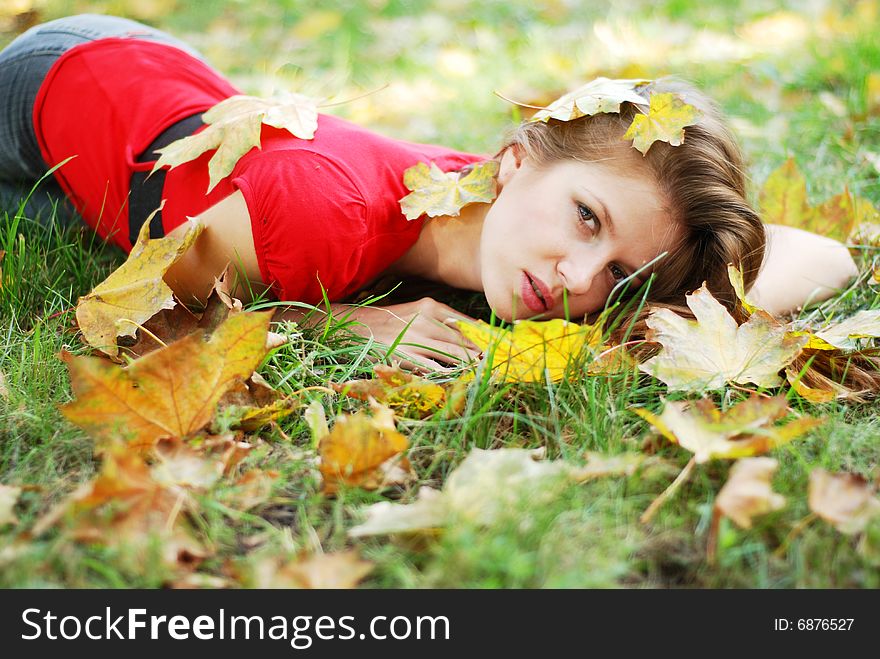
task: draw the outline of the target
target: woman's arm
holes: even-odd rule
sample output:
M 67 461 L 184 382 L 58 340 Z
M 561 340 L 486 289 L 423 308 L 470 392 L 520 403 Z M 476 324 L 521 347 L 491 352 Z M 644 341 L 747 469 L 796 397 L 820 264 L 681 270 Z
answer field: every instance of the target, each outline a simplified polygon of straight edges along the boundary
M 187 304 L 204 304 L 214 285 L 214 278 L 219 276 L 230 262 L 238 275 L 231 294 L 246 303 L 268 289 L 259 271 L 248 209 L 241 192 L 237 191 L 195 218 L 206 227 L 193 245 L 167 272 L 165 279 L 180 300 Z M 340 317 L 346 316 L 355 321 L 350 328 L 357 334 L 390 346 L 406 330 L 397 350 L 410 358 L 402 367 L 413 369 L 442 369 L 441 364 L 454 364 L 473 359 L 479 351 L 476 346 L 462 336 L 447 320 L 451 318 L 464 319 L 468 317 L 448 306 L 427 297 L 419 301 L 382 307 L 359 307 L 338 303 L 331 305 L 333 313 Z M 300 308 L 291 307 L 277 311 L 274 320 L 294 320 L 302 322 L 306 314 Z M 326 319 L 323 313 L 313 312 L 308 322 L 316 324 Z M 185 224 L 174 229 L 169 235 L 183 234 L 188 228 Z
M 766 225 L 767 245 L 764 261 L 758 276 L 748 296 L 754 304 L 774 314 L 781 314 L 791 312 L 810 303 L 829 299 L 859 273 L 847 248 L 838 241 L 792 227 L 777 225 Z
M 195 242 L 167 272 L 165 279 L 180 300 L 187 304 L 204 304 L 214 285 L 214 278 L 221 275 L 227 264 L 231 264 L 238 275 L 232 293 L 244 302 L 250 301 L 268 288 L 262 281 L 259 269 L 248 210 L 243 195 L 237 191 L 193 219 L 204 225 L 205 229 Z M 186 232 L 189 226 L 185 223 L 168 234 L 178 235 Z

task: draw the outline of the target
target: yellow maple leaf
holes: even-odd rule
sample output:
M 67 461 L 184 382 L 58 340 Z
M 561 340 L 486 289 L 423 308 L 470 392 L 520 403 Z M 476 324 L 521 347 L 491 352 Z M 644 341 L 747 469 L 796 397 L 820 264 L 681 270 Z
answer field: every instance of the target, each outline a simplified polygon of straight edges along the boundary
M 585 116 L 591 116 L 601 113 L 619 113 L 621 103 L 626 102 L 642 105 L 647 103 L 646 99 L 638 94 L 635 90 L 649 83 L 647 79 L 611 79 L 600 77 L 560 97 L 532 116 L 530 120 L 547 122 L 550 118 L 565 121 L 569 121 Z
M 808 504 L 813 512 L 830 523 L 840 532 L 849 535 L 861 532 L 873 518 L 880 515 L 880 500 L 876 496 L 876 488 L 860 475 L 849 473 L 831 473 L 821 468 L 814 468 L 810 474 Z
M 769 175 L 760 193 L 761 214 L 765 222 L 790 226 L 810 231 L 843 242 L 856 233 L 861 224 L 875 221 L 880 214 L 870 201 L 852 194 L 844 187 L 844 192 L 826 200 L 814 208 L 808 202 L 805 179 L 793 159 L 789 159 Z
M 400 200 L 401 211 L 408 220 L 415 220 L 425 214 L 432 218 L 443 215 L 457 216 L 461 208 L 470 203 L 492 201 L 496 195 L 496 177 L 499 164 L 494 159 L 471 165 L 470 171 L 463 172 L 443 172 L 433 161 L 430 165 L 421 162 L 407 169 L 404 173 L 404 184 L 411 192 Z
M 375 379 L 354 380 L 343 383 L 331 383 L 332 388 L 336 391 L 361 400 L 373 399 L 388 406 L 400 417 L 420 419 L 430 416 L 446 404 L 447 394 L 443 386 L 418 377 L 411 373 L 405 372 L 399 366 L 391 367 L 378 364 L 374 366 Z
M 169 309 L 175 306 L 171 290 L 162 278 L 168 269 L 193 243 L 205 227 L 199 223 L 191 223 L 185 234 L 155 239 L 149 239 L 149 228 L 150 222 L 149 217 L 142 226 L 135 244 L 126 261 L 106 279 L 85 296 L 79 298 L 76 311 L 77 322 L 87 343 L 113 358 L 118 355 L 117 336 L 134 336 L 138 327 L 162 309 Z
M 692 452 L 697 463 L 719 458 L 730 459 L 758 455 L 787 442 L 824 423 L 823 419 L 803 417 L 783 425 L 772 425 L 788 411 L 784 395 L 768 398 L 753 396 L 723 412 L 717 409 L 709 399 L 703 399 L 692 404 L 682 401 L 666 402 L 662 413 L 658 416 L 643 408 L 633 408 L 634 412 L 646 420 L 666 438 Z
M 71 374 L 71 386 L 77 398 L 61 407 L 62 414 L 102 442 L 123 437 L 139 448 L 149 448 L 162 436 L 183 437 L 198 431 L 210 421 L 218 400 L 236 382 L 249 377 L 266 353 L 265 341 L 272 312 L 242 312 L 232 316 L 221 325 L 206 343 L 201 333 L 192 334 L 164 348 L 154 351 L 122 369 L 98 357 L 78 357 L 62 353 Z
M 549 321 L 515 321 L 511 330 L 493 327 L 484 322 L 457 321 L 456 325 L 464 336 L 478 346 L 486 355 L 487 362 L 495 375 L 507 382 L 544 382 L 546 377 L 555 382 L 562 380 L 571 362 L 579 357 L 584 349 L 598 349 L 602 344 L 602 322 L 581 325 L 561 319 L 554 319 Z
M 775 459 L 764 457 L 738 459 L 731 469 L 727 481 L 718 494 L 715 501 L 715 508 L 743 528 L 750 528 L 752 524 L 752 517 L 780 509 L 785 506 L 785 497 L 773 491 L 771 483 L 772 476 L 778 467 L 778 463 Z
M 403 473 L 393 469 L 394 464 L 389 464 L 390 460 L 404 451 L 409 446 L 408 439 L 396 430 L 393 413 L 389 408 L 375 404 L 373 417 L 363 412 L 338 417 L 331 431 L 320 440 L 318 447 L 321 459 L 320 470 L 323 477 L 323 492 L 330 494 L 335 493 L 341 485 L 360 487 L 366 489 L 377 489 L 396 482 L 389 475 L 407 477 L 410 464 L 403 459 Z
M 273 127 L 286 130 L 298 138 L 309 140 L 314 137 L 318 121 L 317 105 L 315 100 L 299 94 L 285 93 L 275 98 L 267 99 L 243 95 L 236 95 L 222 101 L 203 114 L 202 121 L 209 126 L 199 132 L 176 141 L 157 151 L 160 155 L 153 168 L 154 172 L 166 165 L 172 168 L 195 159 L 207 151 L 217 149 L 209 162 L 209 192 L 224 178 L 231 173 L 239 159 L 254 147 L 260 147 L 261 129 L 264 124 Z
M 713 297 L 705 285 L 685 299 L 696 320 L 687 319 L 667 309 L 654 309 L 646 320 L 650 330 L 648 338 L 663 345 L 661 352 L 641 365 L 640 369 L 665 382 L 671 390 L 699 391 L 719 388 L 729 381 L 741 384 L 753 383 L 763 387 L 777 387 L 783 382 L 778 373 L 796 358 L 807 341 L 805 336 L 792 336 L 786 327 L 761 310 L 756 310 L 746 322 L 739 326 L 725 308 Z
M 635 148 L 645 155 L 655 141 L 663 141 L 675 146 L 681 145 L 685 138 L 684 127 L 698 123 L 703 113 L 695 107 L 686 103 L 677 95 L 673 93 L 655 93 L 650 96 L 649 110 L 647 114 L 637 114 L 622 139 L 632 139 Z

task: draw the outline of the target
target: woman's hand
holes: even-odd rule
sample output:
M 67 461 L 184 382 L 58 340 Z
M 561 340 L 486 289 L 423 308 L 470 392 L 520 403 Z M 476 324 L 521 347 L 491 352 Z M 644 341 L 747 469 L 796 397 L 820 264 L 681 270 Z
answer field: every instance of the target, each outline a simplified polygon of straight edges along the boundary
M 400 339 L 393 353 L 407 357 L 400 363 L 403 369 L 417 371 L 446 370 L 449 365 L 457 365 L 477 359 L 480 353 L 479 348 L 460 333 L 453 323 L 457 320 L 475 320 L 432 298 L 425 297 L 417 301 L 380 307 L 331 304 L 333 316 L 339 320 L 355 320 L 350 326 L 351 331 L 366 338 L 370 338 L 389 347 Z M 276 320 L 301 320 L 303 312 L 290 309 L 276 315 Z M 309 322 L 315 322 L 314 314 Z

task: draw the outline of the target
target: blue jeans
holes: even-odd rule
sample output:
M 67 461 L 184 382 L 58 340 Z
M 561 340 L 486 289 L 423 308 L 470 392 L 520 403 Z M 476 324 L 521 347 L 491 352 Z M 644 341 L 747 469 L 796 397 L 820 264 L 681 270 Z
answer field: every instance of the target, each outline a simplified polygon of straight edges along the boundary
M 131 20 L 112 16 L 83 14 L 62 18 L 33 27 L 19 36 L 0 53 L 0 207 L 12 211 L 26 198 L 31 189 L 48 170 L 39 150 L 33 123 L 33 108 L 38 91 L 52 65 L 70 48 L 83 43 L 109 37 L 128 37 L 155 41 L 179 47 L 202 60 L 202 56 L 185 43 L 163 32 Z M 38 216 L 45 220 L 52 215 L 53 199 L 64 200 L 64 195 L 54 179 L 46 179 L 25 207 L 25 216 L 33 218 Z M 59 203 L 57 218 L 66 224 L 76 217 L 67 203 Z

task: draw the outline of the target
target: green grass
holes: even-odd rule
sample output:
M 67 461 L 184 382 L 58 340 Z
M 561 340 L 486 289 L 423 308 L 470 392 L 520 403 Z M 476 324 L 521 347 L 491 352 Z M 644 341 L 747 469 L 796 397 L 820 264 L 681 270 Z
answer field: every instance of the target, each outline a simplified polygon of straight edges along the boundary
M 880 113 L 868 105 L 866 75 L 880 70 L 875 3 L 845 4 L 834 23 L 790 5 L 808 29 L 799 39 L 744 41 L 748 24 L 774 15 L 767 3 L 643 2 L 640 9 L 571 8 L 594 3 L 456 2 L 456 12 L 443 13 L 444 2 L 325 3 L 332 29 L 307 28 L 312 3 L 288 0 L 253 7 L 241 1 L 167 3 L 167 13 L 141 17 L 192 42 L 248 92 L 266 92 L 276 85 L 295 85 L 343 100 L 391 81 L 393 88 L 329 110 L 405 139 L 440 142 L 474 151 L 494 151 L 514 111 L 491 93 L 494 88 L 522 100 L 547 97 L 590 76 L 683 74 L 703 86 L 732 116 L 747 152 L 755 188 L 790 154 L 807 176 L 811 200 L 819 201 L 848 188 L 880 205 L 879 173 L 864 156 L 880 152 Z M 713 501 L 728 474 L 727 462 L 703 464 L 647 526 L 638 517 L 689 460 L 686 452 L 664 443 L 657 453 L 664 461 L 631 477 L 602 480 L 571 488 L 549 505 L 516 505 L 490 529 L 459 523 L 435 540 L 416 545 L 380 538 L 350 541 L 345 532 L 360 520 L 360 507 L 380 500 L 412 501 L 420 485 L 439 487 L 472 447 L 547 447 L 548 457 L 582 463 L 586 450 L 613 454 L 641 449 L 649 429 L 630 407 L 658 408 L 666 387 L 651 379 L 616 376 L 542 385 L 471 384 L 466 414 L 454 420 L 401 421 L 419 482 L 383 493 L 347 489 L 334 498 L 323 496 L 307 458 L 311 439 L 305 421 L 295 414 L 262 435 L 266 442 L 246 459 L 248 464 L 282 472 L 270 501 L 245 514 L 222 506 L 225 484 L 201 496 L 196 525 L 216 550 L 199 571 L 219 575 L 231 564 L 244 574 L 263 552 L 355 549 L 376 565 L 366 587 L 879 587 L 880 520 L 868 530 L 875 558 L 860 554 L 857 541 L 818 519 L 792 534 L 808 512 L 806 493 L 810 469 L 846 470 L 876 479 L 880 462 L 880 418 L 873 403 L 810 405 L 794 397 L 796 410 L 829 418 L 823 427 L 772 453 L 781 463 L 772 483 L 788 499 L 785 509 L 761 517 L 747 530 L 722 522 L 715 565 L 705 559 Z M 4 250 L 0 291 L 0 369 L 5 375 L 9 395 L 0 398 L 0 483 L 28 485 L 16 510 L 21 523 L 0 530 L 0 586 L 159 587 L 175 580 L 159 560 L 135 561 L 123 552 L 68 541 L 53 532 L 32 540 L 22 535 L 40 515 L 96 472 L 92 440 L 63 419 L 56 406 L 71 399 L 69 379 L 57 352 L 83 350 L 73 326 L 74 303 L 123 261 L 120 251 L 98 244 L 80 227 L 60 228 L 48 217 L 32 218 L 13 207 L 0 210 L 0 250 Z M 284 392 L 370 375 L 371 366 L 363 346 L 352 342 L 344 326 L 302 330 L 268 358 L 259 371 Z M 878 288 L 861 284 L 830 303 L 846 310 L 880 307 Z M 125 11 L 150 3 L 102 2 L 48 3 L 46 18 L 86 9 Z M 742 50 L 714 56 L 698 40 L 705 29 L 741 44 Z M 323 397 L 327 413 L 359 410 L 356 400 Z M 487 311 L 477 298 L 453 297 L 448 301 L 481 316 Z M 858 261 L 863 270 L 879 257 L 877 250 L 863 250 Z M 229 29 L 246 36 L 230 45 Z

